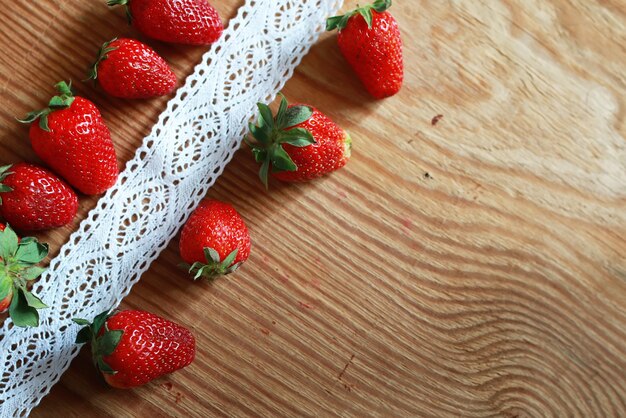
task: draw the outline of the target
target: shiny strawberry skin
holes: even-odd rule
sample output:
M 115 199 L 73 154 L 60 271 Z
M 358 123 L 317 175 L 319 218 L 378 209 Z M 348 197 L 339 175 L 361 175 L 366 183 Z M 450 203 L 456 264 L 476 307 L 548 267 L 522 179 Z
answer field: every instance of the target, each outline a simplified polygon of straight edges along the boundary
M 312 180 L 339 169 L 346 165 L 351 155 L 351 141 L 350 136 L 327 116 L 311 106 L 314 114 L 306 121 L 293 128 L 303 128 L 310 131 L 317 143 L 304 147 L 298 147 L 287 144 L 282 145 L 297 167 L 297 171 L 281 171 L 271 173 L 278 180 L 289 182 L 304 182 Z M 302 106 L 295 104 L 288 107 Z
M 340 50 L 367 90 L 375 98 L 380 99 L 394 95 L 399 91 L 402 85 L 404 76 L 404 69 L 401 34 L 395 18 L 387 11 L 380 13 L 374 10 L 372 12 L 373 18 L 372 27 L 369 28 L 364 17 L 358 13 L 352 16 L 349 20 L 346 27 L 341 30 L 338 35 L 338 43 Z
M 233 251 L 239 250 L 233 264 L 242 263 L 248 259 L 251 247 L 250 235 L 245 223 L 237 211 L 229 204 L 214 200 L 207 200 L 201 202 L 199 206 L 192 214 L 182 230 L 179 246 L 181 258 L 187 263 L 192 264 L 197 262 L 202 263 L 206 262 L 204 248 L 211 248 L 217 251 L 222 261 Z
M 75 97 L 75 101 L 67 108 L 53 111 L 47 116 L 50 132 L 46 131 L 37 123 L 32 124 L 30 130 L 30 137 L 32 146 L 38 156 L 49 166 L 75 188 L 87 195 L 95 195 L 102 194 L 114 184 L 118 176 L 119 172 L 115 151 L 109 130 L 105 124 L 97 107 L 90 101 L 81 97 Z
M 106 44 L 102 51 L 107 50 L 101 56 L 96 64 L 97 69 L 94 73 L 97 81 L 104 91 L 113 96 L 130 99 L 143 99 L 165 95 L 173 91 L 177 82 L 176 76 L 170 68 L 166 61 L 150 47 L 136 40 L 121 38 Z
M 23 163 L 12 165 L 10 169 L 11 174 L 7 175 L 2 184 L 11 188 L 10 192 L 0 193 L 1 200 L 0 213 L 5 220 L 14 228 L 26 231 L 44 230 L 62 226 L 70 223 L 75 217 L 78 207 L 78 199 L 74 191 L 64 182 L 49 171 L 34 165 Z
M 151 313 L 143 311 L 127 310 L 115 314 L 106 321 L 108 330 L 122 330 L 123 334 L 117 346 L 111 355 L 103 356 L 103 360 L 117 373 L 113 374 L 102 373 L 106 381 L 112 386 L 118 388 L 129 388 L 143 385 L 157 378 L 183 368 L 191 364 L 195 357 L 195 339 L 189 330 L 182 326 Z M 104 333 L 104 329 L 100 329 L 100 335 Z
M 216 41 L 221 35 L 223 31 L 223 25 L 216 9 L 206 0 L 127 0 L 133 24 L 138 30 L 151 38 L 171 43 L 199 45 L 209 45 Z

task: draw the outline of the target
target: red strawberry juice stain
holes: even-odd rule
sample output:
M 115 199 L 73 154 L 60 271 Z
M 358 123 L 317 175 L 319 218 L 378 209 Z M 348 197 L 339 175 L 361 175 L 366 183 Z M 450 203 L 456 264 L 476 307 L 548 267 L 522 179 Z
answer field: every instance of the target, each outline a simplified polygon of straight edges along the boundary
M 183 398 L 184 400 L 184 396 L 181 392 L 177 392 L 176 395 L 175 402 L 176 404 L 180 403 Z
M 269 336 L 270 334 L 270 330 L 266 328 L 260 328 L 260 330 L 264 335 Z
M 162 384 L 162 388 L 163 386 L 166 390 L 170 391 L 173 387 L 173 384 L 170 382 L 166 382 Z
M 315 307 L 313 304 L 305 302 L 299 301 L 298 303 L 301 309 L 308 309 L 312 310 L 316 308 Z
M 440 120 L 445 116 L 441 114 L 434 116 L 433 119 L 431 121 L 431 125 L 434 126 L 438 124 Z
M 403 218 L 401 219 L 402 229 L 403 233 L 407 235 L 411 232 L 413 225 L 413 223 L 411 219 L 407 218 Z

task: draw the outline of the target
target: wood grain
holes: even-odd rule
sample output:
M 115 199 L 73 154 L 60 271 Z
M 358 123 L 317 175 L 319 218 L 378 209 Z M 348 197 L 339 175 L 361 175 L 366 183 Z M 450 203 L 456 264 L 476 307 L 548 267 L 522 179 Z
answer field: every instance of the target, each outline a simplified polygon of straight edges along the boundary
M 209 196 L 234 203 L 252 230 L 254 248 L 249 262 L 235 275 L 211 284 L 190 282 L 177 269 L 176 240 L 125 300 L 124 307 L 146 309 L 190 326 L 197 338 L 199 351 L 193 366 L 141 389 L 123 392 L 107 388 L 96 376 L 85 349 L 33 417 L 74 416 L 422 416 L 453 417 L 626 416 L 626 46 L 626 5 L 620 0 L 558 0 L 500 1 L 440 0 L 396 2 L 393 11 L 403 29 L 407 70 L 405 87 L 398 96 L 378 103 L 370 100 L 345 64 L 330 34 L 314 47 L 284 91 L 291 100 L 313 103 L 349 130 L 355 140 L 354 158 L 343 171 L 306 186 L 272 184 L 270 193 L 262 191 L 251 156 L 242 149 Z M 51 85 L 63 78 L 81 79 L 99 44 L 117 35 L 138 35 L 124 24 L 122 12 L 109 11 L 103 3 L 80 0 L 36 2 L 0 0 L 5 24 L 0 27 L 0 163 L 36 159 L 27 141 L 27 128 L 16 123 L 13 118 L 42 105 L 51 94 Z M 133 103 L 107 98 L 89 85 L 78 83 L 78 91 L 97 102 L 112 129 L 121 164 L 128 160 L 164 106 L 165 99 Z M 190 73 L 203 49 L 174 47 L 153 42 L 181 78 Z M 57 250 L 77 224 L 44 235 Z M 225 20 L 233 16 L 241 0 L 214 2 Z M 95 204 L 93 199 L 82 198 L 81 218 Z

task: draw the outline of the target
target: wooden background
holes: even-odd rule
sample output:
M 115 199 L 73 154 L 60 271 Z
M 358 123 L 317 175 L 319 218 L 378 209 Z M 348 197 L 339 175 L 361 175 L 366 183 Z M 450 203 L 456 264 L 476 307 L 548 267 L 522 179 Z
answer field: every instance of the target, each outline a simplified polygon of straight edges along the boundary
M 303 185 L 273 185 L 267 194 L 257 180 L 255 164 L 247 151 L 241 150 L 209 196 L 233 202 L 251 228 L 254 246 L 250 260 L 237 274 L 211 284 L 190 282 L 177 268 L 177 241 L 173 242 L 124 303 L 124 307 L 146 309 L 191 327 L 198 340 L 197 360 L 189 368 L 135 391 L 108 389 L 94 372 L 86 349 L 32 417 L 85 416 L 352 416 L 451 417 L 626 416 L 626 41 L 626 4 L 622 0 L 436 1 L 398 1 L 392 9 L 401 26 L 406 47 L 406 84 L 399 96 L 380 102 L 370 101 L 342 59 L 333 36 L 325 36 L 304 61 L 284 91 L 291 100 L 315 104 L 350 131 L 355 141 L 354 158 L 344 170 L 315 183 Z M 125 25 L 122 10 L 108 11 L 103 1 L 65 0 L 40 2 L 0 0 L 4 24 L 0 26 L 0 163 L 37 160 L 28 144 L 27 129 L 13 119 L 45 104 L 59 79 L 81 80 L 100 43 L 117 35 L 138 35 Z M 123 166 L 150 128 L 167 99 L 132 103 L 108 98 L 87 84 L 77 83 L 79 93 L 97 102 L 108 122 Z M 173 47 L 151 42 L 171 63 L 181 79 L 190 73 L 204 48 Z M 79 222 L 44 235 L 56 251 Z M 214 1 L 225 21 L 232 17 L 242 0 Z M 94 204 L 94 199 L 81 198 L 81 219 Z M 431 122 L 435 115 L 444 115 L 435 126 Z

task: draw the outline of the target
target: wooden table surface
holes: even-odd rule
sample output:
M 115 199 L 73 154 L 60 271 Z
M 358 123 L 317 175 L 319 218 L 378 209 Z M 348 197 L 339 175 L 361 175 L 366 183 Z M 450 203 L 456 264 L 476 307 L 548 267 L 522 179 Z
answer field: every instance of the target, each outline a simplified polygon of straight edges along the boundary
M 432 416 L 451 417 L 626 416 L 626 23 L 626 4 L 622 0 L 434 1 L 399 1 L 392 9 L 401 26 L 406 47 L 406 84 L 398 96 L 380 102 L 369 100 L 343 60 L 332 35 L 323 36 L 283 91 L 290 100 L 313 103 L 350 131 L 354 139 L 354 157 L 343 171 L 308 185 L 273 185 L 267 194 L 257 180 L 257 168 L 247 150 L 240 151 L 208 196 L 233 202 L 252 229 L 252 257 L 237 274 L 211 283 L 192 283 L 177 268 L 178 256 L 176 239 L 122 305 L 148 310 L 189 326 L 197 336 L 198 356 L 190 367 L 137 390 L 121 391 L 107 388 L 93 369 L 85 349 L 32 417 L 213 416 Z M 109 11 L 103 1 L 65 0 L 42 2 L 2 0 L 4 24 L 0 28 L 0 163 L 37 160 L 28 143 L 27 129 L 13 119 L 46 103 L 54 83 L 62 79 L 81 80 L 100 43 L 117 35 L 139 36 L 125 25 L 122 10 Z M 129 102 L 108 98 L 89 84 L 77 82 L 78 92 L 98 103 L 112 131 L 121 166 L 130 159 L 167 100 Z M 205 49 L 150 43 L 171 62 L 181 80 L 189 73 Z M 43 235 L 57 250 L 79 222 Z M 214 1 L 225 21 L 233 17 L 242 0 Z M 96 200 L 81 198 L 81 219 Z

